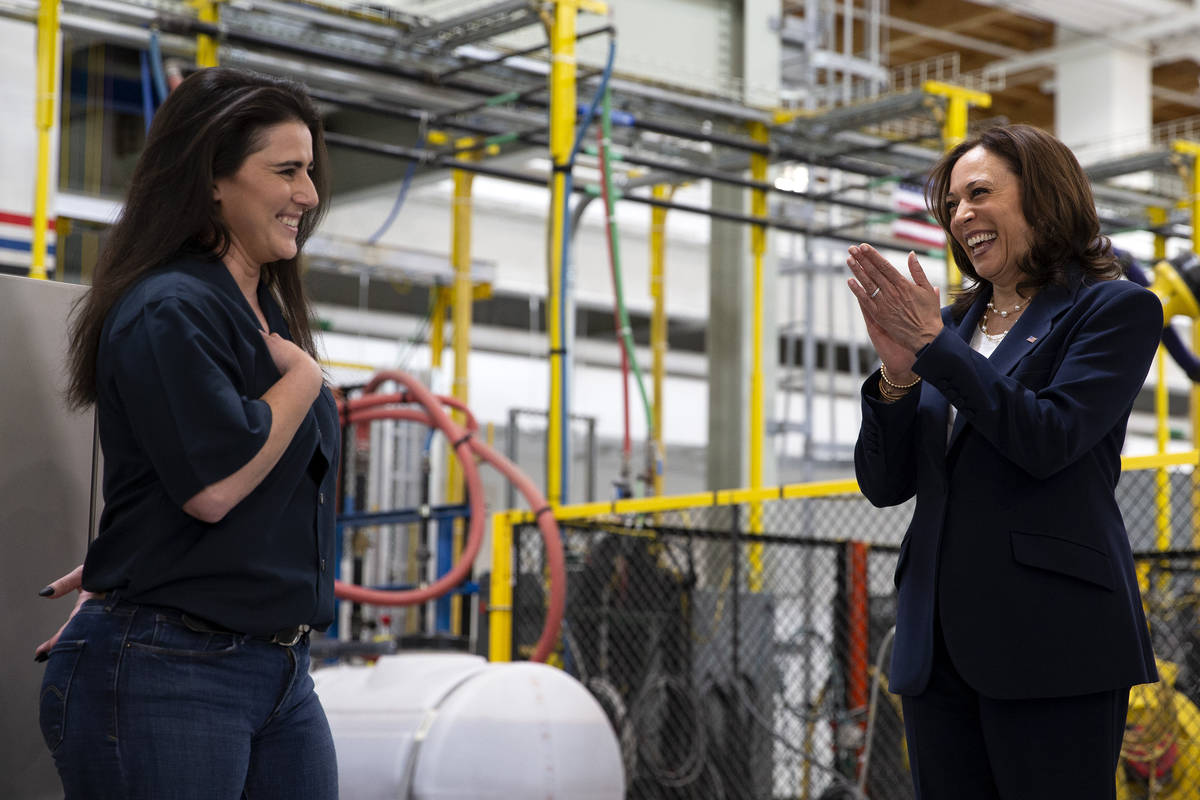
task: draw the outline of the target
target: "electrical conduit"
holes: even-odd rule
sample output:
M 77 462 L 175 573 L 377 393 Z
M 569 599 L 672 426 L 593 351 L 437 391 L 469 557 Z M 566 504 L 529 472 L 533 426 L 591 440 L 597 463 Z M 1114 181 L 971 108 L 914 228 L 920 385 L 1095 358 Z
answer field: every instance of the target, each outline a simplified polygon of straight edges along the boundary
M 628 372 L 631 365 L 635 375 L 644 410 L 649 440 L 654 438 L 653 417 L 642 374 L 636 358 L 629 317 L 624 297 L 618 232 L 615 214 L 615 201 L 612 183 L 612 171 L 610 106 L 611 94 L 605 86 L 602 101 L 601 128 L 598 132 L 601 173 L 601 192 L 605 208 L 606 220 L 606 234 L 614 294 L 614 313 L 617 339 L 621 349 L 625 407 L 625 435 L 623 455 L 623 462 L 627 463 L 631 458 L 630 427 L 628 401 Z
M 558 265 L 560 270 L 558 282 L 558 315 L 557 326 L 561 336 L 567 331 L 567 298 L 570 231 L 565 229 L 570 220 L 570 198 L 574 191 L 572 170 L 586 132 L 590 126 L 606 90 L 612 73 L 615 60 L 616 43 L 614 38 L 610 37 L 606 64 L 599 81 L 596 94 L 579 122 L 573 144 L 568 156 L 564 172 L 564 189 L 562 197 L 562 219 L 564 228 L 562 232 Z M 559 458 L 561 474 L 561 500 L 565 502 L 568 497 L 569 457 L 569 437 L 563 434 L 559 442 Z M 562 422 L 565 429 L 569 415 L 569 376 L 564 368 L 561 379 L 561 391 L 558 397 Z M 562 356 L 565 362 L 565 346 Z

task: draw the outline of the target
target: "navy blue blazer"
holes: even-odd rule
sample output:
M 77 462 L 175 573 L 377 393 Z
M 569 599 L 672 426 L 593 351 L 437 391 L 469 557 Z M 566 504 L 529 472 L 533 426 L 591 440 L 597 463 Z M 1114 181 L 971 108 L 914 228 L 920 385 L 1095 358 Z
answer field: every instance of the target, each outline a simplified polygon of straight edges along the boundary
M 878 371 L 863 384 L 863 420 L 855 451 L 856 473 L 862 492 L 875 506 L 892 506 L 916 496 L 915 512 L 901 545 L 895 578 L 899 592 L 890 688 L 899 694 L 918 695 L 928 684 L 933 654 L 934 614 L 938 613 L 946 645 L 959 674 L 980 694 L 999 699 L 1062 697 L 1116 689 L 1158 679 L 1125 527 L 1114 496 L 1128 416 L 1154 356 L 1164 323 L 1161 305 L 1152 293 L 1126 281 L 1076 281 L 1070 287 L 1048 287 L 1038 294 L 989 359 L 971 349 L 969 342 L 991 292 L 984 292 L 958 323 L 943 309 L 944 330 L 918 354 L 913 370 L 923 378 L 920 389 L 889 405 L 878 398 Z M 947 442 L 949 403 L 958 410 L 953 430 Z

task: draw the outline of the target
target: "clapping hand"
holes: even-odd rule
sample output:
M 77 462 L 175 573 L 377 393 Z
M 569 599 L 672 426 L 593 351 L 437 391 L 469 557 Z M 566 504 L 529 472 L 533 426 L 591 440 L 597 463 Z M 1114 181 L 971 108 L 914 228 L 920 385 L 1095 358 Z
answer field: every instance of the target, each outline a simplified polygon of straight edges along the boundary
M 857 298 L 869 335 L 889 375 L 899 382 L 908 383 L 913 377 L 912 369 L 916 351 L 935 338 L 942 328 L 940 290 L 929 282 L 915 254 L 909 252 L 908 265 L 913 280 L 908 280 L 870 245 L 850 246 L 847 264 L 854 276 L 847 284 Z

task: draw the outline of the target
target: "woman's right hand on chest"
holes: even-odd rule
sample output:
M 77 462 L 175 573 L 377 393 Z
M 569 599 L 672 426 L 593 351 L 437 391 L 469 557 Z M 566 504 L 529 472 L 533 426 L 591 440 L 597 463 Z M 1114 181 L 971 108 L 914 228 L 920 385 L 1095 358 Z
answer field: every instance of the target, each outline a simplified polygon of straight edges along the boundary
M 311 386 L 314 395 L 319 392 L 323 377 L 320 367 L 310 355 L 294 343 L 275 333 L 267 334 L 264 331 L 263 336 L 269 352 L 274 363 L 281 375 L 288 375 L 295 370 L 300 370 L 298 375 L 310 379 L 305 382 L 305 386 Z

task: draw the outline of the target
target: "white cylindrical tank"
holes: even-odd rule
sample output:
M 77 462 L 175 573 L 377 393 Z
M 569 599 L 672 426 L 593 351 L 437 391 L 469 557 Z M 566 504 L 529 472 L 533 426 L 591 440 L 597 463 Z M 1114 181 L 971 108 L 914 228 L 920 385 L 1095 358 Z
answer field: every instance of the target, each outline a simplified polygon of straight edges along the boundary
M 617 740 L 602 708 L 580 683 L 560 670 L 537 663 L 491 663 L 475 655 L 451 653 L 415 653 L 381 657 L 375 666 L 339 666 L 314 671 L 313 678 L 331 726 L 338 757 L 340 800 L 619 800 L 624 797 L 624 775 Z

